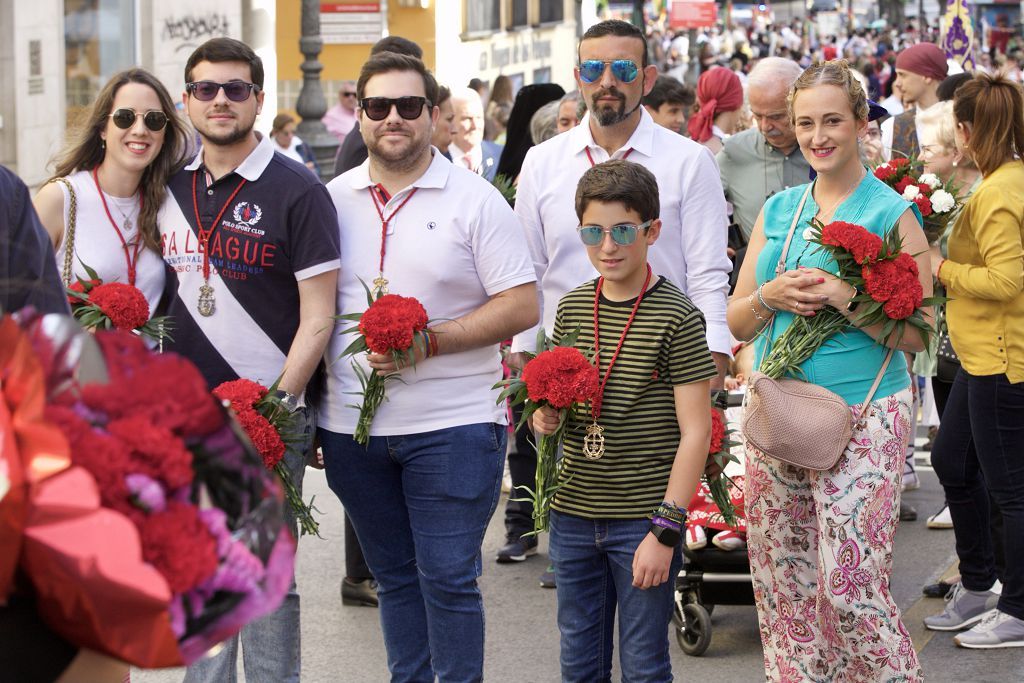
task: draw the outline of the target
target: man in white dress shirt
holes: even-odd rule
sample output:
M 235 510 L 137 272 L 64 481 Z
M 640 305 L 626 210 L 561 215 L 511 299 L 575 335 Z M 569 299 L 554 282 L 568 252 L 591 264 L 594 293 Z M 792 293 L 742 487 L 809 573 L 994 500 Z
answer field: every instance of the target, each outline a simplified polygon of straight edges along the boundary
M 595 24 L 580 40 L 575 78 L 589 111 L 575 128 L 533 148 L 527 153 L 519 179 L 515 210 L 526 232 L 536 270 L 541 302 L 541 323 L 550 334 L 559 299 L 578 285 L 598 275 L 579 244 L 574 201 L 578 180 L 589 167 L 612 158 L 629 160 L 649 168 L 658 179 L 663 227 L 657 247 L 648 256 L 655 274 L 664 275 L 683 290 L 705 315 L 708 344 L 719 370 L 719 377 L 712 380 L 712 389 L 721 389 L 730 354 L 730 335 L 724 318 L 731 264 L 727 254 L 727 211 L 717 165 L 709 149 L 657 125 L 640 103 L 656 82 L 657 67 L 647 63 L 647 45 L 642 31 L 625 22 L 612 20 Z M 524 351 L 534 352 L 536 329 L 514 337 L 512 364 L 522 365 Z M 513 551 L 512 545 L 523 544 L 520 530 L 507 527 L 508 543 L 499 553 L 499 560 Z M 528 471 L 529 467 L 513 467 L 513 459 L 536 454 L 510 454 L 511 471 Z M 532 485 L 532 481 L 513 481 L 513 485 Z

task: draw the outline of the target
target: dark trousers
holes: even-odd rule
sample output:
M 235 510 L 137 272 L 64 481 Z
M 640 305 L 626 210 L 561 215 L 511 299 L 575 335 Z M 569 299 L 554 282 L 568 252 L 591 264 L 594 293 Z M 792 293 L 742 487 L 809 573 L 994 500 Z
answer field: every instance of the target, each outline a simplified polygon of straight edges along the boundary
M 968 589 L 977 591 L 989 589 L 997 577 L 996 563 L 992 540 L 989 494 L 1002 512 L 1006 563 L 999 609 L 1014 617 L 1024 619 L 1024 383 L 1011 384 L 1005 375 L 974 376 L 961 369 L 953 384 L 932 453 L 933 466 L 944 488 L 953 523 L 963 585 Z
M 505 513 L 505 527 L 508 540 L 514 540 L 533 530 L 533 505 L 526 492 L 521 487 L 534 488 L 535 475 L 537 464 L 537 456 L 531 433 L 528 426 L 524 425 L 515 434 L 514 444 L 507 456 L 507 460 L 513 487 L 507 501 Z M 518 423 L 522 413 L 522 407 L 518 406 L 513 409 L 513 425 Z
M 989 505 L 990 529 L 996 573 L 1000 581 L 1005 581 L 1005 549 L 1003 541 L 1004 530 L 1002 513 L 990 493 L 989 498 Z M 954 383 L 942 380 L 937 377 L 932 377 L 931 381 L 938 414 L 941 422 L 950 393 Z
M 359 580 L 374 579 L 367 565 L 356 533 L 347 514 L 344 514 L 344 530 L 346 577 L 353 580 Z

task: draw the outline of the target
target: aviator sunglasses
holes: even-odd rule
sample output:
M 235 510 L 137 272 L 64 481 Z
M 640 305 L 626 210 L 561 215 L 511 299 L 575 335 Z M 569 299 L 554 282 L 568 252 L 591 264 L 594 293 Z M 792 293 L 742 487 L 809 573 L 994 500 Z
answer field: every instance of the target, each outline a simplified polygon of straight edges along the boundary
M 654 220 L 649 220 L 639 225 L 629 224 L 618 224 L 607 228 L 599 225 L 582 225 L 577 227 L 581 240 L 587 246 L 598 246 L 603 242 L 605 232 L 609 234 L 616 245 L 627 246 L 633 244 L 636 240 L 639 231 L 648 228 Z
M 168 121 L 167 115 L 162 110 L 151 110 L 144 112 L 137 112 L 134 110 L 126 108 L 121 108 L 116 110 L 109 116 L 119 129 L 126 130 L 130 128 L 135 124 L 137 117 L 142 116 L 144 124 L 150 131 L 158 132 L 164 129 Z
M 376 121 L 384 120 L 390 114 L 392 106 L 396 108 L 399 115 L 406 120 L 416 120 L 421 114 L 424 106 L 433 106 L 427 98 L 419 96 L 405 96 L 397 98 L 377 97 L 363 98 L 360 102 L 360 106 L 369 119 Z
M 236 102 L 242 102 L 247 100 L 253 91 L 260 92 L 260 87 L 254 84 L 241 81 L 233 81 L 222 83 L 205 81 L 188 82 L 185 87 L 198 101 L 210 101 L 216 98 L 219 90 L 223 89 L 226 97 L 230 100 Z
M 586 60 L 581 62 L 579 66 L 579 76 L 582 81 L 589 84 L 598 81 L 604 73 L 606 65 L 610 65 L 612 75 L 619 81 L 623 83 L 631 83 L 637 78 L 639 71 L 637 64 L 631 60 L 618 59 L 620 60 Z

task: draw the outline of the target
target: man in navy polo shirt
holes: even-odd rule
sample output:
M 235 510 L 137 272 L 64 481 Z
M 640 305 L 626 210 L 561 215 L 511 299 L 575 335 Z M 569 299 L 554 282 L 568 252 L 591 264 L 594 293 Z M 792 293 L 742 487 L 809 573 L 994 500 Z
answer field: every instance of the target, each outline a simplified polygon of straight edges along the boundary
M 160 215 L 163 255 L 174 275 L 168 284 L 175 289 L 168 312 L 174 323 L 174 340 L 168 347 L 195 362 L 211 387 L 242 377 L 270 386 L 280 376 L 279 393 L 284 403 L 298 413 L 307 440 L 284 455 L 294 482 L 301 488 L 304 453 L 312 442 L 314 417 L 305 392 L 331 336 L 340 259 L 336 212 L 324 186 L 302 165 L 274 152 L 270 139 L 257 136 L 252 127 L 264 101 L 262 60 L 244 42 L 218 37 L 203 44 L 190 56 L 185 71 L 184 106 L 203 143 L 194 161 L 170 180 L 170 196 Z M 278 611 L 244 628 L 241 635 L 247 681 L 280 683 L 300 680 L 299 600 L 294 585 Z M 227 640 L 221 653 L 190 666 L 185 681 L 235 681 L 238 637 Z

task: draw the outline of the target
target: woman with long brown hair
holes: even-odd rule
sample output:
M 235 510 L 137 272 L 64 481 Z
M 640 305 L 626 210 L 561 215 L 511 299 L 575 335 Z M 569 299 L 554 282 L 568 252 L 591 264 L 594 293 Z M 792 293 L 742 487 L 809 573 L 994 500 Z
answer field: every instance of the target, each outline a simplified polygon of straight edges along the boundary
M 66 285 L 87 276 L 86 266 L 94 270 L 102 281 L 132 284 L 143 292 L 153 312 L 158 305 L 166 277 L 156 219 L 167 195 L 166 182 L 182 161 L 188 134 L 167 91 L 157 78 L 141 68 L 119 72 L 104 86 L 80 126 L 72 132 L 69 144 L 56 161 L 54 175 L 35 197 L 34 205 L 56 249 L 57 264 Z

